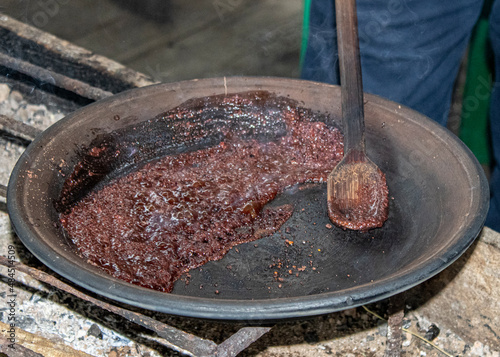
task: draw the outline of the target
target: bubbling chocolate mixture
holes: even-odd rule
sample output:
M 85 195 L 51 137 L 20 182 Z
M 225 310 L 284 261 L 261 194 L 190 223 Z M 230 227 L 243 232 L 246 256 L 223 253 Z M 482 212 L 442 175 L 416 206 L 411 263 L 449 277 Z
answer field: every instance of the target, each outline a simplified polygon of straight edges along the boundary
M 338 129 L 325 125 L 326 118 L 301 108 L 293 101 L 262 92 L 247 93 L 209 97 L 199 101 L 190 101 L 144 124 L 176 125 L 186 132 L 171 137 L 171 141 L 203 137 L 205 128 L 216 124 L 215 130 L 221 138 L 216 144 L 168 155 L 89 193 L 77 202 L 71 197 L 73 188 L 87 182 L 82 173 L 90 170 L 86 165 L 100 155 L 120 156 L 125 148 L 107 150 L 108 146 L 88 149 L 88 159 L 76 165 L 74 173 L 65 184 L 60 202 L 61 210 L 60 221 L 83 257 L 113 276 L 131 283 L 169 293 L 174 283 L 182 274 L 211 260 L 221 259 L 233 246 L 272 234 L 292 215 L 293 207 L 287 205 L 270 208 L 264 206 L 287 187 L 306 182 L 325 182 L 328 174 L 342 158 L 343 150 L 342 136 Z M 264 129 L 269 126 L 274 133 L 278 127 L 279 135 L 267 135 Z M 273 109 L 267 109 L 270 102 Z

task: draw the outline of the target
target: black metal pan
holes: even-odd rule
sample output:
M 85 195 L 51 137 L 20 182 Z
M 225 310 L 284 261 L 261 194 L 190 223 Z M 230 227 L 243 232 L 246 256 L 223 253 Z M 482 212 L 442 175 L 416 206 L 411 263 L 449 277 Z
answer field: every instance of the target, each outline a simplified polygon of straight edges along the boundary
M 77 162 L 81 161 L 83 150 L 104 135 L 123 142 L 136 143 L 136 149 L 144 153 L 128 161 L 110 163 L 111 176 L 118 175 L 134 166 L 188 143 L 160 140 L 162 132 L 134 131 L 141 123 L 190 99 L 227 93 L 263 90 L 296 100 L 302 107 L 328 114 L 340 123 L 340 87 L 291 79 L 241 77 L 206 79 L 159 85 L 127 91 L 78 110 L 46 130 L 31 143 L 15 167 L 8 188 L 8 208 L 14 229 L 28 249 L 51 269 L 84 288 L 103 296 L 139 307 L 177 315 L 213 319 L 258 321 L 311 316 L 340 310 L 379 300 L 408 289 L 435 275 L 455 261 L 471 244 L 482 228 L 488 208 L 489 196 L 487 182 L 480 166 L 469 150 L 449 132 L 421 114 L 390 101 L 371 95 L 365 95 L 366 126 L 368 154 L 386 174 L 391 198 L 389 219 L 382 228 L 363 233 L 330 228 L 326 207 L 326 185 L 313 185 L 285 192 L 277 198 L 278 203 L 291 201 L 295 208 L 292 218 L 274 235 L 233 248 L 224 258 L 192 271 L 188 285 L 185 278 L 177 281 L 173 292 L 168 294 L 143 288 L 115 279 L 88 263 L 77 254 L 59 225 L 56 207 L 65 180 Z M 206 146 L 214 141 L 207 137 Z

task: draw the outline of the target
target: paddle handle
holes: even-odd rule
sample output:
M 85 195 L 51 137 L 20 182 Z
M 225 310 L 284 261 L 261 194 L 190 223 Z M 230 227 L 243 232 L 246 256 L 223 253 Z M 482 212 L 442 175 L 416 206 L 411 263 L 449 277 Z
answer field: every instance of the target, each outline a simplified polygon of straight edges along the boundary
M 346 156 L 352 151 L 363 157 L 365 152 L 364 125 L 363 90 L 361 68 L 356 7 L 356 0 L 335 0 L 338 44 L 340 74 L 341 92 L 342 114 L 344 129 L 344 153 Z

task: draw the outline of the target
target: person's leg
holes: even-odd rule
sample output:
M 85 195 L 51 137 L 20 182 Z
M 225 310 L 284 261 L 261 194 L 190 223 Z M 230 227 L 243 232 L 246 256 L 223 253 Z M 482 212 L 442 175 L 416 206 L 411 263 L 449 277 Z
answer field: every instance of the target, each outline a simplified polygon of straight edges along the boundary
M 480 14 L 483 0 L 389 0 L 385 1 L 357 0 L 358 21 L 364 90 L 387 98 L 410 107 L 445 125 L 448 117 L 454 83 L 474 25 Z M 306 79 L 338 84 L 338 73 L 335 24 L 333 0 L 312 0 L 311 6 L 309 42 L 304 59 L 302 78 Z
M 493 165 L 492 176 L 490 182 L 491 193 L 490 208 L 485 225 L 500 232 L 500 1 L 496 0 L 493 5 L 490 18 L 490 37 L 493 50 L 495 57 L 495 77 L 494 84 L 491 96 L 490 123 L 493 154 Z

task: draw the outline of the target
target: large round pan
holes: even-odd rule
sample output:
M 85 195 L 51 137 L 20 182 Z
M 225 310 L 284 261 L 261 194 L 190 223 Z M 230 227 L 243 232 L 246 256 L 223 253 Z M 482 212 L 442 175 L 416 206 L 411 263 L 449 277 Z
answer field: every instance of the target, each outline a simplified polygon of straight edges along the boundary
M 25 245 L 45 264 L 56 272 L 82 287 L 103 296 L 139 307 L 182 316 L 231 320 L 261 320 L 303 317 L 337 311 L 382 299 L 410 288 L 435 275 L 456 260 L 471 244 L 482 228 L 488 208 L 489 196 L 487 182 L 480 166 L 469 150 L 449 132 L 421 114 L 379 97 L 366 94 L 366 125 L 368 154 L 386 174 L 391 197 L 389 219 L 382 228 L 363 233 L 331 228 L 326 211 L 326 185 L 306 186 L 283 193 L 277 200 L 294 204 L 295 210 L 291 219 L 274 235 L 234 248 L 221 260 L 192 271 L 188 280 L 180 279 L 170 294 L 135 286 L 109 276 L 80 257 L 57 224 L 58 214 L 54 204 L 59 198 L 64 181 L 89 145 L 104 134 L 121 141 L 120 133 L 127 133 L 124 139 L 137 144 L 136 149 L 155 154 L 169 152 L 161 148 L 187 144 L 162 139 L 161 132 L 132 131 L 141 123 L 192 98 L 256 90 L 264 90 L 296 100 L 304 107 L 331 115 L 334 120 L 340 121 L 340 87 L 298 80 L 270 78 L 216 78 L 150 86 L 125 92 L 78 110 L 43 132 L 27 149 L 14 169 L 8 189 L 8 209 L 15 230 Z M 114 164 L 118 173 L 124 168 Z

